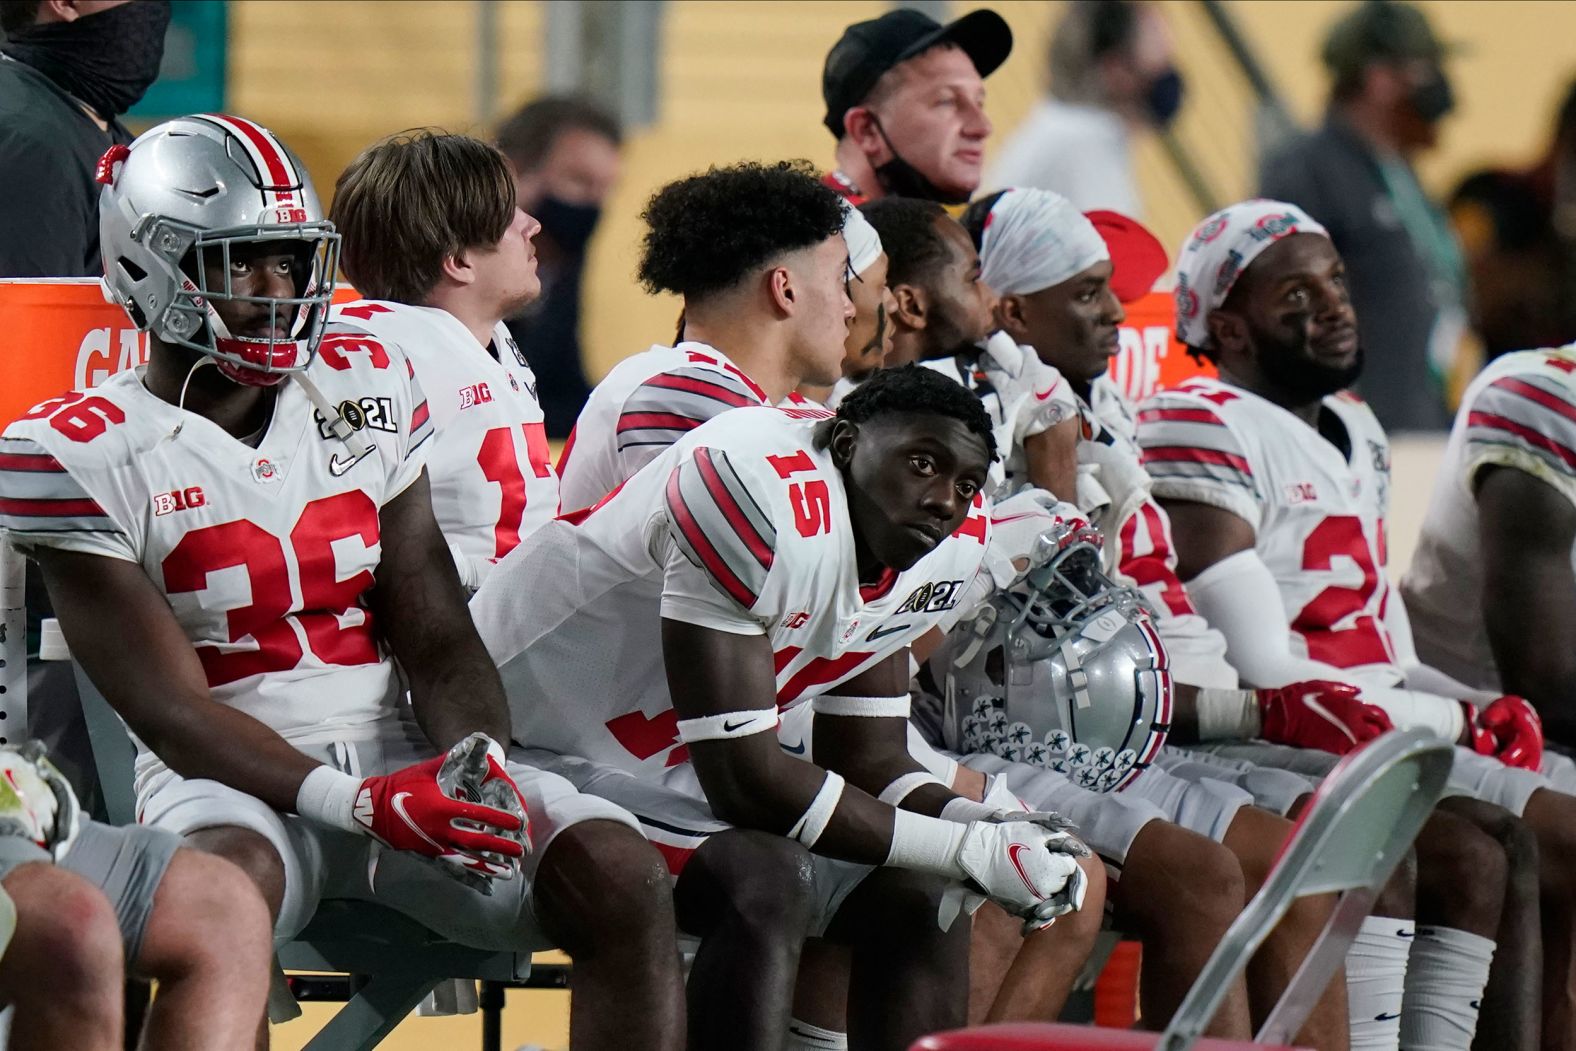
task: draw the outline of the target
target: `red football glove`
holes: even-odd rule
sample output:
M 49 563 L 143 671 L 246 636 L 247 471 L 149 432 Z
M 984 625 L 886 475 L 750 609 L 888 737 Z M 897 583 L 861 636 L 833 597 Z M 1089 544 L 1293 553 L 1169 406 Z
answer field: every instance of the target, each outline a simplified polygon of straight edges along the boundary
M 356 822 L 368 833 L 390 847 L 437 859 L 483 877 L 510 878 L 529 847 L 528 819 L 517 787 L 504 769 L 498 744 L 475 745 L 474 735 L 445 754 L 388 774 L 366 778 L 358 789 L 353 815 Z M 451 760 L 472 765 L 471 776 L 445 777 L 458 783 L 454 795 L 446 794 L 439 780 L 440 770 Z M 455 797 L 485 798 L 494 806 Z M 452 762 L 446 776 L 457 770 Z
M 1536 771 L 1540 769 L 1543 755 L 1543 735 L 1540 718 L 1529 701 L 1516 695 L 1506 695 L 1498 698 L 1479 711 L 1475 711 L 1471 704 L 1464 702 L 1468 734 L 1471 746 L 1479 754 L 1496 756 L 1508 766 Z
M 1255 690 L 1262 719 L 1261 734 L 1266 740 L 1344 755 L 1394 727 L 1390 718 L 1381 708 L 1360 701 L 1360 691 L 1354 686 L 1330 681 L 1315 680 L 1290 684 L 1281 688 Z

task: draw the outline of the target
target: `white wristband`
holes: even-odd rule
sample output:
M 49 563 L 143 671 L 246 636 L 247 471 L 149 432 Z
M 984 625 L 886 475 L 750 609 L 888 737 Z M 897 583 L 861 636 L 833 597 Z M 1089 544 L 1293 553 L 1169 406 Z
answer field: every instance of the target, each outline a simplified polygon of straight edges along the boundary
M 1397 729 L 1421 727 L 1431 730 L 1443 740 L 1457 742 L 1466 726 L 1466 716 L 1460 701 L 1425 692 L 1397 687 L 1366 687 L 1362 688 L 1361 700 L 1384 709 Z
M 364 827 L 354 819 L 355 802 L 363 780 L 321 764 L 310 772 L 299 787 L 295 810 L 301 816 L 333 828 L 354 832 L 364 831 Z
M 812 698 L 812 708 L 817 714 L 846 717 L 886 717 L 907 719 L 911 713 L 911 695 L 905 694 L 901 696 L 877 697 L 857 697 L 830 695 L 820 695 Z
M 949 821 L 966 823 L 979 820 L 994 821 L 997 817 L 1000 808 L 959 796 L 947 802 L 940 814 L 941 818 Z
M 775 730 L 779 723 L 779 714 L 775 708 L 746 710 L 698 717 L 678 721 L 677 728 L 680 739 L 686 744 L 702 741 L 737 738 Z
M 943 782 L 927 769 L 903 774 L 885 787 L 877 797 L 880 802 L 895 807 L 920 787 L 930 784 L 943 785 Z
M 969 826 L 961 823 L 921 815 L 898 809 L 895 813 L 891 848 L 884 864 L 962 880 L 967 875 L 956 859 Z
M 835 772 L 827 771 L 819 790 L 805 811 L 788 833 L 788 837 L 796 840 L 811 851 L 832 818 L 845 786 L 845 780 Z
M 1206 741 L 1226 739 L 1245 740 L 1258 737 L 1262 729 L 1262 718 L 1255 692 L 1251 690 L 1198 688 L 1196 706 L 1199 741 Z

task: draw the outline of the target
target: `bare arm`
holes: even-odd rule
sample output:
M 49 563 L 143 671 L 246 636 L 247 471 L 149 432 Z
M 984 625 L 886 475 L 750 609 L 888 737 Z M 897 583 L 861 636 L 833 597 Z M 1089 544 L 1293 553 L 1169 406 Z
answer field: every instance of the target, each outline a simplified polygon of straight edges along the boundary
M 1189 501 L 1161 499 L 1160 503 L 1170 519 L 1178 564 L 1178 577 L 1184 582 L 1192 580 L 1209 567 L 1239 552 L 1254 549 L 1257 535 L 1251 523 L 1234 513 L 1210 505 Z
M 502 743 L 510 739 L 510 718 L 499 676 L 474 626 L 451 555 L 431 508 L 426 472 L 380 511 L 382 555 L 371 600 L 375 616 L 409 683 L 413 712 L 424 733 L 439 750 L 445 750 L 477 730 Z
M 35 552 L 72 654 L 135 734 L 179 776 L 215 780 L 257 798 L 282 812 L 294 812 L 300 783 L 319 764 L 293 747 L 266 725 L 247 714 L 213 700 L 199 658 L 165 598 L 139 565 L 110 557 L 42 548 Z
M 1572 570 L 1572 545 L 1576 538 L 1576 509 L 1557 491 L 1528 473 L 1509 467 L 1490 467 L 1479 473 L 1476 495 L 1484 572 L 1483 611 L 1503 690 L 1527 697 L 1541 712 L 1549 738 L 1568 744 L 1576 743 L 1576 576 Z
M 1034 486 L 1050 491 L 1059 499 L 1071 503 L 1076 503 L 1077 447 L 1079 439 L 1079 418 L 1075 415 L 1038 434 L 1027 437 L 1022 441 L 1029 479 Z

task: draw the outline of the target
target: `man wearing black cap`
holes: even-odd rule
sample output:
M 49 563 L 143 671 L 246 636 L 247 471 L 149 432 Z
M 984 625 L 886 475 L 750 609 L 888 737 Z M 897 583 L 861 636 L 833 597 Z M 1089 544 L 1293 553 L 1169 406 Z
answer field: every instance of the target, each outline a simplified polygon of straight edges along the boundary
M 837 138 L 837 169 L 825 178 L 828 184 L 855 203 L 884 196 L 907 196 L 951 204 L 965 203 L 979 186 L 983 170 L 984 144 L 993 127 L 984 112 L 984 78 L 1001 65 L 1012 49 L 1012 33 L 1004 20 L 992 10 L 976 10 L 944 26 L 916 10 L 903 8 L 848 27 L 829 53 L 823 71 L 824 124 Z
M 1360 390 L 1388 431 L 1439 430 L 1450 425 L 1445 391 L 1466 321 L 1462 307 L 1465 265 L 1447 220 L 1423 192 L 1412 166 L 1415 156 L 1437 144 L 1438 123 L 1455 105 L 1443 64 L 1448 52 L 1417 7 L 1394 0 L 1364 0 L 1331 28 L 1321 56 L 1333 79 L 1325 126 L 1268 157 L 1261 171 L 1259 196 L 1296 203 L 1325 227 L 1345 261 L 1367 363 Z

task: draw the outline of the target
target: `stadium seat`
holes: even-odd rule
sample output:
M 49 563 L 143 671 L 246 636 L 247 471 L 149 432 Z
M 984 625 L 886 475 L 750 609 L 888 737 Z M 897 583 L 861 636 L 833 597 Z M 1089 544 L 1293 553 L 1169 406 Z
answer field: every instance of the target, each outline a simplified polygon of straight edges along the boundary
M 1292 832 L 1264 884 L 1224 936 L 1163 1033 L 1045 1024 L 984 1026 L 932 1035 L 914 1044 L 910 1051 L 1174 1051 L 1288 1046 L 1339 965 L 1362 920 L 1441 795 L 1452 764 L 1452 747 L 1422 729 L 1390 732 L 1345 757 L 1327 777 Z M 1199 1038 L 1218 1008 L 1228 987 L 1297 898 L 1335 892 L 1341 896 L 1329 922 L 1251 1044 Z

